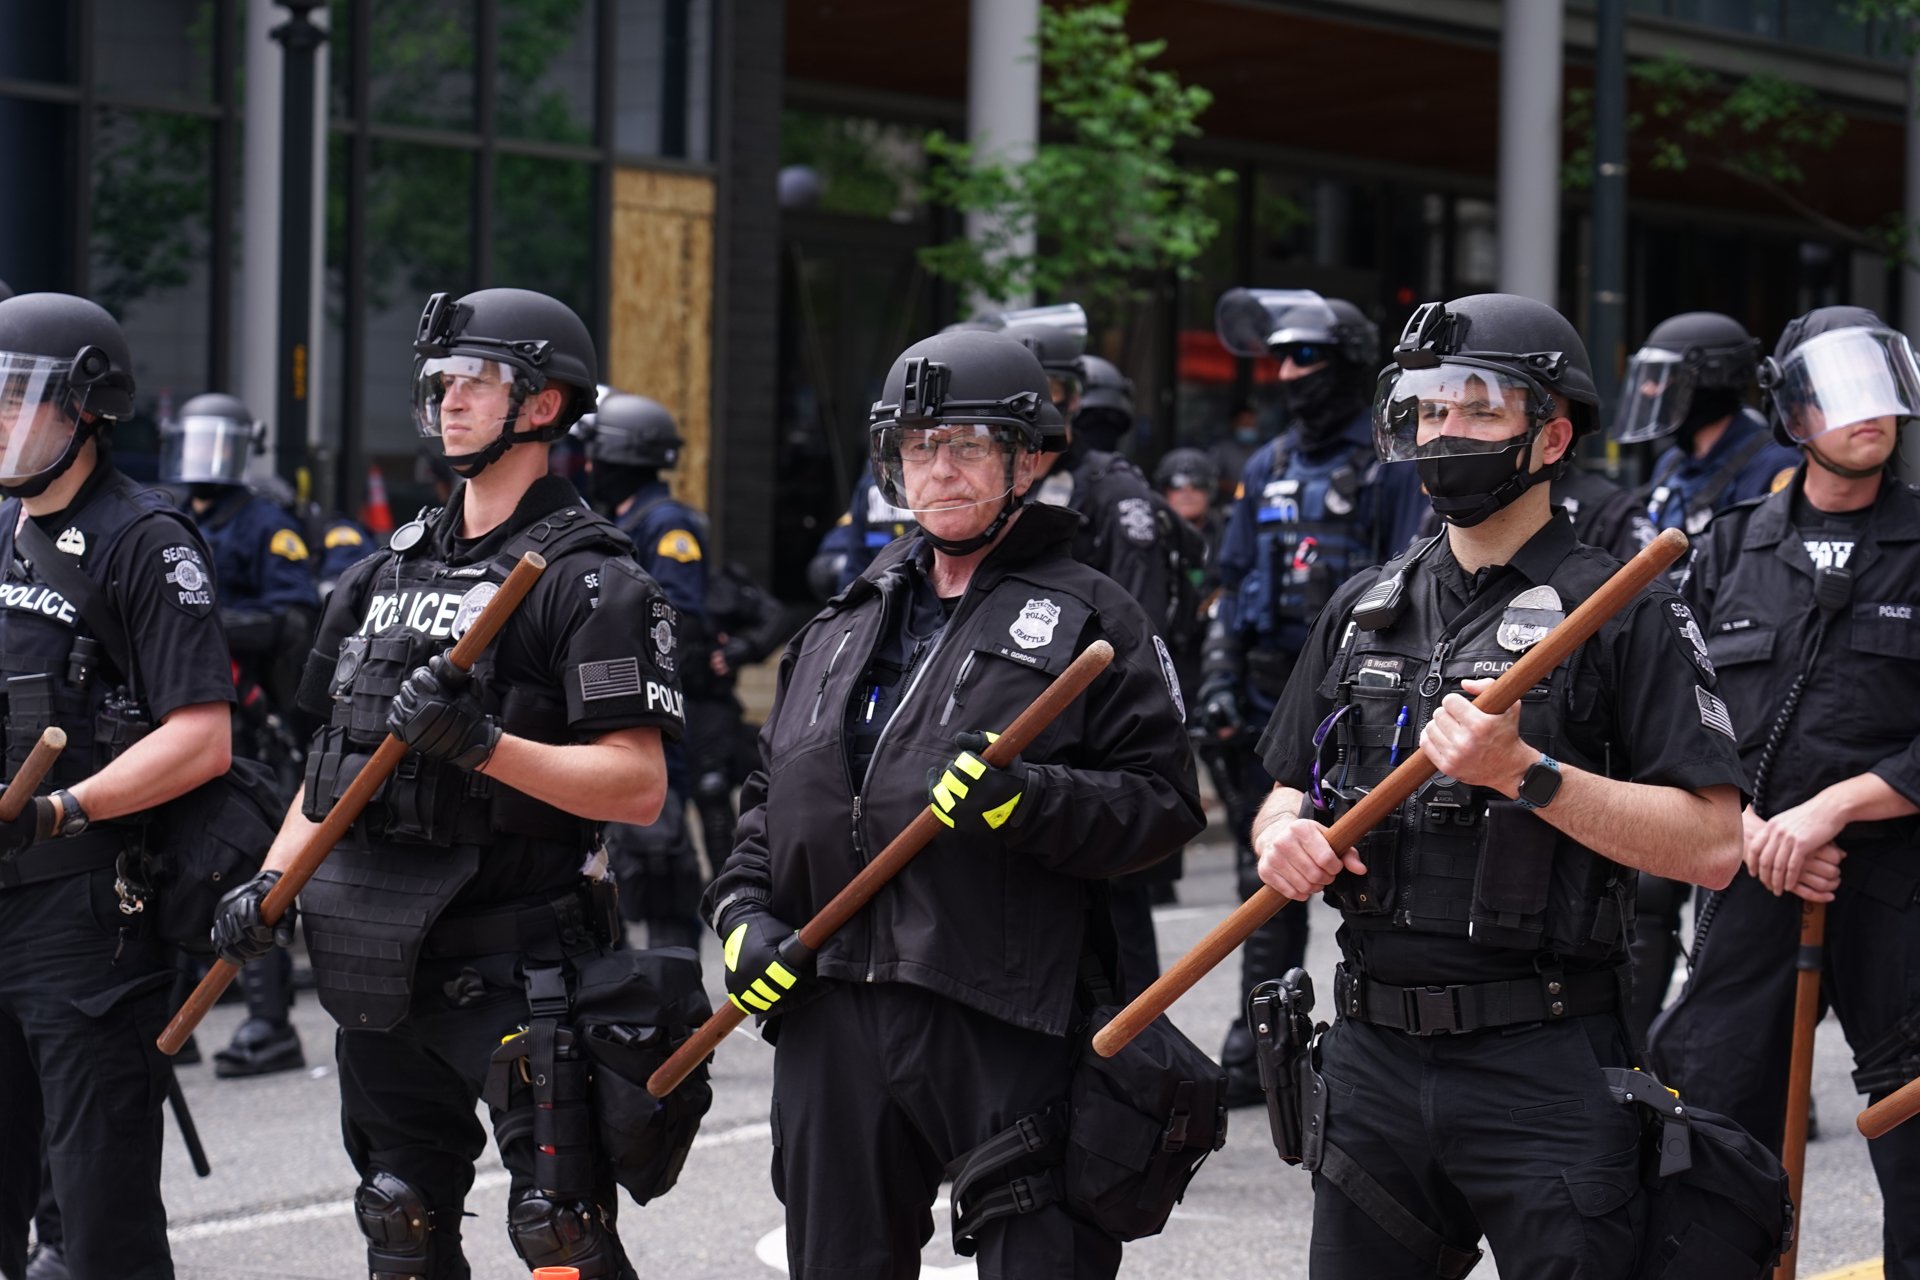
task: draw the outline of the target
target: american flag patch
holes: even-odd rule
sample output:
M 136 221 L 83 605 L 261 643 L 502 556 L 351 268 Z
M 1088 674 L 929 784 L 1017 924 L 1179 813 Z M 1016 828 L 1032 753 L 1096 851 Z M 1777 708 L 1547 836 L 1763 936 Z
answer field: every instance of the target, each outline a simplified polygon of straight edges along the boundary
M 629 657 L 615 660 L 585 663 L 578 668 L 582 699 L 588 701 L 621 696 L 638 696 L 643 690 L 637 659 Z
M 1701 722 L 1708 727 L 1715 729 L 1731 738 L 1737 738 L 1725 703 L 1716 696 L 1702 687 L 1696 685 L 1696 699 L 1699 707 Z

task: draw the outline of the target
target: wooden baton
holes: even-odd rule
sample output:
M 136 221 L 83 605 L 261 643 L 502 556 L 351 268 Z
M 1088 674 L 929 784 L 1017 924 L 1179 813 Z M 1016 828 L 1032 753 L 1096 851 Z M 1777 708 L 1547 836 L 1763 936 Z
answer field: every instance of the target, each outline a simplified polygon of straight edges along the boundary
M 321 864 L 399 764 L 408 748 L 397 736 L 387 734 L 346 791 L 309 836 L 291 864 L 261 902 L 260 918 L 266 925 L 276 925 Z M 544 557 L 532 552 L 525 553 L 448 655 L 450 663 L 467 672 L 496 636 L 546 568 Z M 169 1056 L 178 1051 L 238 972 L 238 966 L 218 958 L 163 1031 L 156 1044 Z
M 1492 715 L 1502 714 L 1595 633 L 1671 565 L 1689 546 L 1685 533 L 1668 528 L 1524 654 L 1488 688 L 1473 699 L 1474 706 Z M 1291 900 L 1265 884 L 1094 1036 L 1093 1047 L 1102 1057 L 1112 1057 Z M 1327 830 L 1327 842 L 1336 850 L 1348 850 L 1411 795 L 1437 770 L 1419 747 Z
M 0 796 L 0 821 L 9 822 L 17 818 L 33 797 L 35 791 L 67 743 L 66 733 L 56 725 L 43 730 L 26 760 Z
M 1776 1265 L 1773 1280 L 1795 1280 L 1798 1248 L 1804 1234 L 1804 1175 L 1810 1113 L 1814 1042 L 1818 1020 L 1826 909 L 1824 902 L 1802 902 L 1797 963 L 1793 1037 L 1790 1050 L 1789 1079 L 1782 1157 L 1789 1181 L 1789 1195 L 1793 1204 L 1801 1208 L 1789 1245 Z
M 813 954 L 945 828 L 929 805 L 840 891 L 797 932 L 805 955 Z M 1106 640 L 1098 640 L 1089 645 L 981 754 L 989 765 L 1002 768 L 1030 744 L 1111 662 L 1115 652 Z M 669 1095 L 747 1015 L 730 1001 L 722 1003 L 709 1019 L 656 1070 L 646 1084 L 655 1099 Z
M 1876 1139 L 1920 1113 L 1920 1078 L 1916 1078 L 1862 1112 L 1856 1120 L 1857 1131 L 1869 1139 Z

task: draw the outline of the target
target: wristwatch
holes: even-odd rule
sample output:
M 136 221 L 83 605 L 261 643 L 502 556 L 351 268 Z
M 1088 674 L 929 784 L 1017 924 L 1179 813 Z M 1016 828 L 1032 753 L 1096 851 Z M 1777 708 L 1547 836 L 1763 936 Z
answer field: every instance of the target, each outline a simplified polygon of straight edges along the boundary
M 62 837 L 78 836 L 87 830 L 90 824 L 90 818 L 74 795 L 66 789 L 57 789 L 50 794 L 60 807 L 61 816 L 55 834 Z
M 1523 776 L 1518 788 L 1517 799 L 1520 805 L 1529 811 L 1543 809 L 1552 803 L 1563 781 L 1558 762 L 1543 753 L 1539 761 L 1530 766 Z

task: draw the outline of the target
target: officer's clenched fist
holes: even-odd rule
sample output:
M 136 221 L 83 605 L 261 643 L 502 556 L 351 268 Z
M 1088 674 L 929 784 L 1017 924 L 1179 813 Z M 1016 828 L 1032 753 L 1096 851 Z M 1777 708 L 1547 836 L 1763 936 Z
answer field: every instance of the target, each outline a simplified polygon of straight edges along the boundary
M 792 927 L 766 911 L 734 914 L 722 931 L 725 983 L 731 1002 L 745 1014 L 772 1014 L 783 1000 L 799 987 L 810 971 L 812 956 Z
M 1254 823 L 1252 843 L 1258 859 L 1258 873 L 1263 883 L 1292 900 L 1305 902 L 1328 885 L 1343 870 L 1364 876 L 1366 868 L 1353 848 L 1338 854 L 1327 841 L 1327 828 L 1314 820 L 1292 816 L 1299 810 L 1300 794 L 1280 787 L 1268 799 Z
M 436 654 L 427 664 L 412 671 L 391 705 L 387 721 L 389 730 L 412 749 L 470 771 L 480 768 L 490 757 L 503 731 L 487 712 L 470 684 L 470 676 L 453 665 L 445 656 Z

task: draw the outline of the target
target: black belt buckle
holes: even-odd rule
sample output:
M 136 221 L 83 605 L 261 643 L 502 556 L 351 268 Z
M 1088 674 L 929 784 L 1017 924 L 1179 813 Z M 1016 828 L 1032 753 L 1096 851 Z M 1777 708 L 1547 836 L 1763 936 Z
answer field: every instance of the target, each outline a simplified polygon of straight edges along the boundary
M 1403 989 L 1409 1034 L 1422 1036 L 1457 1033 L 1461 1028 L 1457 987 L 1427 986 L 1416 988 Z

